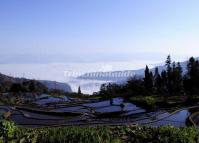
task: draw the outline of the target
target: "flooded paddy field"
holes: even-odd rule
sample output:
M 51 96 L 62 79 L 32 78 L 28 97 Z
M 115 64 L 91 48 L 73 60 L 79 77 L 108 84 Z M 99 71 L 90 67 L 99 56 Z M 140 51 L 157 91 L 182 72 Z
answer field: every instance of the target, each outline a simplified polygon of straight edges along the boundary
M 3 115 L 8 112 L 11 113 L 9 118 L 13 121 L 18 125 L 25 127 L 30 127 L 34 128 L 56 126 L 81 126 L 116 125 L 130 125 L 135 124 L 144 125 L 148 125 L 153 127 L 165 125 L 170 125 L 178 127 L 182 127 L 190 125 L 190 122 L 195 124 L 197 127 L 199 124 L 199 113 L 196 113 L 199 111 L 199 107 L 194 107 L 181 109 L 176 111 L 171 111 L 164 109 L 153 111 L 147 111 L 147 110 L 137 106 L 131 102 L 127 101 L 121 97 L 113 98 L 109 100 L 92 99 L 90 100 L 88 99 L 72 98 L 64 96 L 56 97 L 44 94 L 32 97 L 27 95 L 27 98 L 24 98 L 25 102 L 27 100 L 29 104 L 24 104 L 20 106 L 0 106 L 0 114 Z

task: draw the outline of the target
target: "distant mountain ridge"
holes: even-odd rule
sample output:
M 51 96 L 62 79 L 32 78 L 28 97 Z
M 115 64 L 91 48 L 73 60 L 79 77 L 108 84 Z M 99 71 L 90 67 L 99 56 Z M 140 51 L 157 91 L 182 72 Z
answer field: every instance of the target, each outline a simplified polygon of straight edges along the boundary
M 108 81 L 112 81 L 116 82 L 123 81 L 127 80 L 128 78 L 136 76 L 137 77 L 143 77 L 144 75 L 145 68 L 141 68 L 143 69 L 133 70 L 116 71 L 104 72 L 96 72 L 86 73 L 78 77 L 78 79 L 82 79 L 87 80 L 85 79 L 92 80 L 99 80 Z M 157 66 L 153 68 L 149 69 L 154 73 L 155 72 L 155 68 L 158 67 L 160 73 L 161 71 L 166 69 L 165 65 L 161 65 L 163 66 Z M 180 62 L 181 66 L 182 66 L 183 72 L 184 73 L 186 72 L 187 62 L 189 61 L 183 61 L 185 62 Z M 198 60 L 199 58 L 194 58 Z
M 63 90 L 65 92 L 72 92 L 72 90 L 69 84 L 65 83 L 58 82 L 54 81 L 43 80 L 39 80 L 39 82 L 40 82 L 46 86 L 47 88 L 52 89 L 56 89 Z
M 72 92 L 72 90 L 70 86 L 71 85 L 69 85 L 66 83 L 62 83 L 53 81 L 43 80 L 33 80 L 35 81 L 42 84 L 48 88 L 49 89 L 57 89 L 62 90 L 66 92 Z M 0 73 L 0 84 L 2 87 L 4 83 L 22 83 L 27 81 L 31 81 L 33 79 L 20 78 L 8 76 Z
M 131 70 L 119 71 L 103 72 L 97 72 L 87 73 L 82 75 L 77 78 L 79 79 L 83 79 L 96 80 L 111 81 L 119 81 L 127 79 L 127 78 L 135 76 L 135 75 L 138 76 L 142 75 L 143 71 L 143 69 L 138 69 L 140 70 Z

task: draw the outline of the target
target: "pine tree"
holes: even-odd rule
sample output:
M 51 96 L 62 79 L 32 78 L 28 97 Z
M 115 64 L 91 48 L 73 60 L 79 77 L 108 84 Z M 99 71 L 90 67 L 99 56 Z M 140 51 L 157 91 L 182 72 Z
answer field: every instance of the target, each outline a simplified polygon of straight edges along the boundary
M 167 69 L 166 74 L 167 75 L 166 80 L 166 87 L 169 94 L 173 93 L 172 92 L 172 73 L 171 62 L 171 58 L 169 54 L 165 63 Z
M 154 85 L 156 94 L 161 94 L 162 82 L 161 76 L 160 76 L 158 67 L 156 67 L 155 70 L 154 81 Z
M 180 95 L 182 93 L 183 89 L 183 82 L 182 73 L 182 69 L 180 63 L 177 63 L 177 66 L 175 62 L 173 62 L 172 67 L 172 71 L 171 76 L 172 74 L 171 79 L 171 94 L 176 95 Z
M 31 81 L 29 87 L 30 92 L 34 92 L 36 88 L 35 86 L 35 82 L 33 81 Z
M 161 73 L 161 77 L 162 89 L 161 90 L 163 94 L 167 93 L 168 92 L 167 87 L 167 73 L 164 69 Z
M 81 92 L 81 87 L 79 85 L 78 90 L 78 95 L 79 95 L 83 94 Z
M 187 65 L 187 73 L 184 79 L 185 79 L 184 82 L 184 86 L 187 92 L 192 95 L 195 94 L 199 94 L 199 64 L 198 60 L 195 60 L 192 56 L 189 60 L 188 64 Z
M 151 94 L 153 91 L 153 73 L 151 72 L 150 71 L 148 67 L 149 66 L 146 66 L 145 73 L 144 83 L 145 89 L 147 93 L 147 94 Z
M 182 72 L 183 74 L 182 68 L 180 63 L 178 61 L 176 69 L 177 73 L 176 81 L 177 87 L 177 91 L 178 93 L 182 93 L 184 89 L 183 88 L 183 77 Z
M 167 59 L 165 63 L 167 64 L 165 64 L 167 69 L 167 73 L 170 73 L 171 71 L 171 56 L 169 55 L 168 54 Z

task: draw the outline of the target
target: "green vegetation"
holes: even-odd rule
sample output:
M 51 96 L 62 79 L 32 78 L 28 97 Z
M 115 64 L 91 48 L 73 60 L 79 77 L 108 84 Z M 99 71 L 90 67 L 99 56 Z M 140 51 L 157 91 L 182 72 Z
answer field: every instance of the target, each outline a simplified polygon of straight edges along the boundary
M 125 141 L 125 142 L 142 143 L 147 143 L 151 142 L 156 143 L 197 143 L 199 140 L 199 136 L 198 138 L 199 132 L 199 130 L 196 128 L 191 127 L 187 128 L 176 128 L 169 126 L 164 126 L 162 127 L 155 128 L 145 127 L 129 127 L 131 128 L 125 127 L 121 127 L 116 129 L 115 131 L 118 132 L 119 136 L 121 136 L 123 132 L 123 135 L 126 136 Z
M 193 104 L 198 102 L 199 92 L 199 61 L 194 59 L 193 57 L 190 58 L 187 64 L 186 72 L 184 72 L 179 62 L 177 64 L 174 60 L 172 63 L 170 55 L 168 56 L 165 63 L 165 67 L 160 73 L 158 67 L 153 71 L 146 66 L 145 72 L 145 76 L 143 78 L 139 77 L 133 77 L 128 80 L 126 84 L 117 84 L 113 83 L 107 84 L 103 84 L 100 91 L 98 95 L 104 98 L 110 98 L 119 96 L 123 95 L 127 99 L 133 99 L 130 101 L 135 101 L 140 104 L 143 103 L 149 107 L 158 106 L 171 106 L 169 105 L 175 106 L 178 104 Z M 155 100 L 153 95 L 156 95 Z M 139 95 L 142 98 L 138 98 Z
M 131 101 L 140 105 L 148 108 L 149 109 L 154 109 L 157 103 L 158 99 L 158 97 L 156 96 L 143 96 L 145 97 L 137 96 L 133 96 L 135 97 L 131 97 L 130 100 Z
M 81 97 L 82 92 L 81 91 L 81 87 L 79 85 L 78 90 L 78 95 L 80 95 Z
M 11 122 L 6 121 L 2 123 L 3 126 L 1 130 L 1 135 L 0 142 L 3 142 L 3 140 L 8 140 L 6 141 L 11 142 L 30 143 L 28 142 L 35 143 L 79 143 L 116 143 L 120 141 L 119 139 L 114 136 L 109 128 L 91 128 L 71 127 L 48 128 L 38 129 L 30 129 L 20 128 L 15 125 Z
M 18 142 L 23 143 L 63 143 L 96 143 L 124 143 L 128 142 L 139 143 L 147 143 L 151 142 L 156 143 L 195 143 L 199 142 L 199 129 L 193 127 L 183 128 L 177 128 L 169 126 L 154 128 L 143 126 L 144 127 L 138 126 L 134 126 L 112 127 L 67 127 L 51 128 L 33 129 L 21 128 L 8 121 L 1 122 L 0 138 L 0 142 L 6 141 L 16 143 Z
M 16 105 L 20 102 L 20 98 L 19 98 L 16 96 L 5 96 L 1 95 L 0 101 L 0 105 Z
M 0 92 L 3 93 L 7 92 L 20 93 L 28 92 L 37 93 L 44 93 L 48 91 L 48 88 L 46 87 L 41 83 L 35 80 L 25 80 L 24 78 L 24 81 L 18 82 L 14 82 L 13 80 L 9 79 L 1 81 L 0 88 Z

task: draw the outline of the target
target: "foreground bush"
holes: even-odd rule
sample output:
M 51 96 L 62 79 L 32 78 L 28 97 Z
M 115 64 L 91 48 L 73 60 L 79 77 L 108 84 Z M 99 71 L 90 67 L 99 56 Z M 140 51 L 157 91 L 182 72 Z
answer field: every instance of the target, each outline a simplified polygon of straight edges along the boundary
M 6 141 L 16 143 L 20 142 L 21 143 L 115 143 L 119 142 L 119 139 L 115 138 L 110 129 L 108 128 L 96 128 L 66 127 L 53 128 L 33 129 L 27 129 L 18 127 L 11 122 L 5 120 L 2 124 L 0 134 L 1 135 L 0 139 L 0 143 L 4 141 Z
M 146 127 L 131 127 L 130 128 L 126 127 L 120 127 L 114 130 L 114 134 L 117 134 L 121 138 L 123 137 L 121 136 L 126 137 L 124 141 L 124 142 L 141 143 L 198 143 L 199 141 L 199 130 L 196 128 L 191 127 L 185 128 L 177 128 L 169 126 L 164 126 L 156 128 Z
M 124 143 L 128 142 L 137 143 L 199 143 L 199 129 L 191 127 L 185 128 L 176 128 L 169 126 L 155 128 L 147 127 L 143 127 L 139 126 L 131 127 L 123 126 L 125 127 L 98 127 L 94 128 L 84 127 L 68 127 L 52 128 L 34 129 L 30 129 L 20 128 L 16 126 L 11 122 L 5 121 L 7 122 L 3 122 L 3 129 L 1 126 L 1 132 L 0 142 L 6 141 L 14 143 L 19 143 L 17 142 L 24 143 L 120 143 L 124 142 Z

